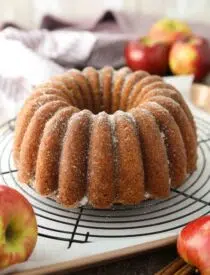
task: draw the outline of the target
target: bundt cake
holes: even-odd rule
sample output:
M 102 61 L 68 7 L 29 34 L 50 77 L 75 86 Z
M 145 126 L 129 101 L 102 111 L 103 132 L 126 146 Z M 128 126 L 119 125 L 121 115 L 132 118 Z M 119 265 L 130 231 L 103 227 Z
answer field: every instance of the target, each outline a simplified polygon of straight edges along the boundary
M 167 198 L 170 193 L 170 187 L 179 187 L 190 173 L 196 169 L 197 150 L 196 129 L 193 117 L 181 94 L 172 86 L 165 83 L 161 77 L 149 74 L 143 71 L 132 72 L 127 66 L 116 71 L 112 67 L 107 66 L 98 71 L 90 66 L 81 71 L 72 69 L 61 75 L 54 77 L 48 82 L 36 87 L 25 103 L 18 116 L 16 123 L 13 155 L 15 163 L 18 169 L 19 182 L 31 184 L 36 192 L 44 196 L 51 196 L 58 202 L 67 207 L 75 207 L 86 203 L 96 208 L 109 208 L 114 204 L 135 205 L 148 198 Z

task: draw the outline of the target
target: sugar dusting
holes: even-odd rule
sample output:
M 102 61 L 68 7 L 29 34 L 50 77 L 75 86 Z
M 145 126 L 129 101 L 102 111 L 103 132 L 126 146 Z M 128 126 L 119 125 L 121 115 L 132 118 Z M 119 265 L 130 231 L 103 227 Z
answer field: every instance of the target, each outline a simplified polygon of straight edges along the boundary
M 104 110 L 104 106 L 103 93 L 103 88 L 104 90 L 103 84 L 103 80 L 102 76 L 101 71 L 98 71 L 99 88 L 100 105 L 100 110 Z
M 117 148 L 118 140 L 116 135 L 116 131 L 115 127 L 116 127 L 115 123 L 116 115 L 121 118 L 128 120 L 130 122 L 135 125 L 137 123 L 136 122 L 132 114 L 124 112 L 119 110 L 113 115 L 109 115 L 109 119 L 110 123 L 112 140 L 114 154 L 114 160 L 115 170 L 119 169 L 118 168 L 117 166 L 119 161 L 117 158 Z M 99 72 L 99 85 L 100 85 L 99 89 L 101 98 L 102 108 L 103 109 L 104 109 L 102 97 L 103 93 L 103 85 L 102 76 Z M 56 120 L 54 125 L 52 126 L 55 128 L 62 129 L 66 127 L 66 123 L 61 123 L 60 120 Z M 88 204 L 88 199 L 86 195 L 81 199 L 81 200 L 77 202 L 79 206 L 82 206 Z M 113 88 L 116 77 L 115 73 L 112 71 L 111 87 L 111 91 L 113 92 Z M 153 196 L 149 193 L 145 191 L 144 197 L 145 199 L 149 199 Z M 160 134 L 162 139 L 164 143 L 166 138 L 165 133 L 161 131 Z M 80 117 L 78 114 L 74 115 L 73 115 L 71 119 L 78 120 L 80 119 Z M 49 197 L 56 199 L 56 192 L 53 192 Z M 35 182 L 33 178 L 30 183 L 33 186 L 35 186 Z M 158 103 L 152 102 L 148 103 L 146 103 L 152 106 Z M 151 113 L 146 109 L 142 108 L 141 110 L 147 113 Z M 41 106 L 42 105 L 42 101 L 37 103 Z M 169 185 L 171 184 L 171 180 L 169 177 Z M 73 72 L 77 72 L 77 70 L 72 70 Z M 96 116 L 92 114 L 93 118 Z M 55 114 L 58 115 L 59 111 Z M 123 84 L 124 85 L 125 83 L 125 79 Z M 169 161 L 167 158 L 168 163 L 169 165 Z M 65 132 L 64 136 L 67 133 Z M 88 154 L 86 157 L 88 158 Z M 62 141 L 64 140 L 63 138 Z
M 144 197 L 146 200 L 151 198 L 152 196 L 150 193 L 146 192 L 144 193 Z
M 85 195 L 78 203 L 79 206 L 84 206 L 88 204 L 88 197 Z
M 165 140 L 165 133 L 161 131 L 160 134 L 162 139 Z
M 114 148 L 116 148 L 117 142 L 118 142 L 117 138 L 115 134 L 115 129 L 116 131 L 115 126 L 115 116 L 113 115 L 109 115 L 110 124 L 111 130 L 111 135 Z

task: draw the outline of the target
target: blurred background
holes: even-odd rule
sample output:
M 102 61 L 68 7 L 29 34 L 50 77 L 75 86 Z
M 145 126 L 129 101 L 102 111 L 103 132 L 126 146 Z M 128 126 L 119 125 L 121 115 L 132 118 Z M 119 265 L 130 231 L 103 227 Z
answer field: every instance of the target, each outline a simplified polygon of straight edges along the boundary
M 210 15 L 209 0 L 155 0 L 157 1 L 149 0 L 105 0 L 107 1 L 99 0 L 76 0 L 78 1 L 70 0 L 0 0 L 1 5 L 0 16 L 1 21 L 14 21 L 26 28 L 33 28 L 38 27 L 43 15 L 50 14 L 60 17 L 66 20 L 77 20 L 91 17 L 95 17 L 99 14 L 108 9 L 118 11 L 135 12 L 139 14 L 146 14 L 158 16 L 166 15 L 172 17 L 181 18 L 195 21 L 210 22 Z
M 123 66 L 129 66 L 133 71 L 141 69 L 157 75 L 193 75 L 196 82 L 209 82 L 210 60 L 210 9 L 208 0 L 105 0 L 7 0 L 0 0 L 0 115 L 0 122 L 15 116 L 23 102 L 35 85 L 47 80 L 54 75 L 62 73 L 66 70 L 72 68 L 82 69 L 87 66 L 92 66 L 99 69 L 107 65 L 112 66 L 117 69 Z

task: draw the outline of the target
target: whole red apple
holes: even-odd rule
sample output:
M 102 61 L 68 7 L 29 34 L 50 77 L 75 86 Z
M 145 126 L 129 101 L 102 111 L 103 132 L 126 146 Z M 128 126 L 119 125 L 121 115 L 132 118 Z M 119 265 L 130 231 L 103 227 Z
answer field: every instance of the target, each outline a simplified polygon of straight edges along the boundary
M 195 36 L 191 37 L 187 37 L 175 42 L 172 47 L 169 56 L 169 62 L 170 68 L 173 73 L 177 75 L 186 74 L 194 74 L 196 80 L 200 80 L 206 76 L 210 69 L 210 47 L 208 42 L 205 38 Z
M 0 184 L 0 268 L 4 268 L 10 265 L 22 262 L 28 259 L 32 252 L 36 244 L 37 238 L 37 224 L 35 215 L 33 209 L 31 205 L 24 196 L 14 189 L 8 187 Z
M 183 259 L 190 264 L 198 268 L 202 275 L 210 275 L 210 216 L 206 216 L 195 220 L 187 225 L 179 234 L 177 242 L 177 246 L 178 252 Z
M 166 74 L 168 67 L 168 63 L 169 47 L 168 45 L 161 42 L 154 41 L 148 37 L 144 37 L 139 40 L 132 41 L 128 42 L 125 48 L 125 57 L 127 65 L 133 70 L 144 70 L 152 74 L 155 74 L 162 75 Z
M 177 40 L 186 36 L 191 35 L 192 32 L 188 24 L 178 19 L 163 18 L 156 22 L 151 28 L 149 32 L 149 36 L 154 40 L 163 42 L 171 44 Z

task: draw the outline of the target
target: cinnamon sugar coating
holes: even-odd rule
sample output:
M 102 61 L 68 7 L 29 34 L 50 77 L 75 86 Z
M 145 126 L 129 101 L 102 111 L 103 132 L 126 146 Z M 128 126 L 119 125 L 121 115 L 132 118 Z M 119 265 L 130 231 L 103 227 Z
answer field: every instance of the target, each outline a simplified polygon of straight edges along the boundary
M 165 83 L 161 77 L 149 74 L 143 71 L 132 72 L 126 67 L 116 70 L 109 66 L 107 66 L 99 70 L 88 66 L 82 71 L 72 69 L 61 75 L 56 76 L 44 83 L 35 87 L 32 93 L 25 103 L 17 118 L 13 150 L 13 157 L 18 170 L 18 179 L 23 183 L 31 183 L 36 192 L 44 196 L 54 196 L 57 202 L 67 207 L 77 207 L 86 201 L 95 208 L 110 208 L 114 204 L 135 205 L 148 198 L 167 198 L 170 194 L 170 186 L 177 187 L 183 184 L 188 174 L 196 170 L 197 152 L 196 126 L 190 110 L 182 96 L 173 86 Z

